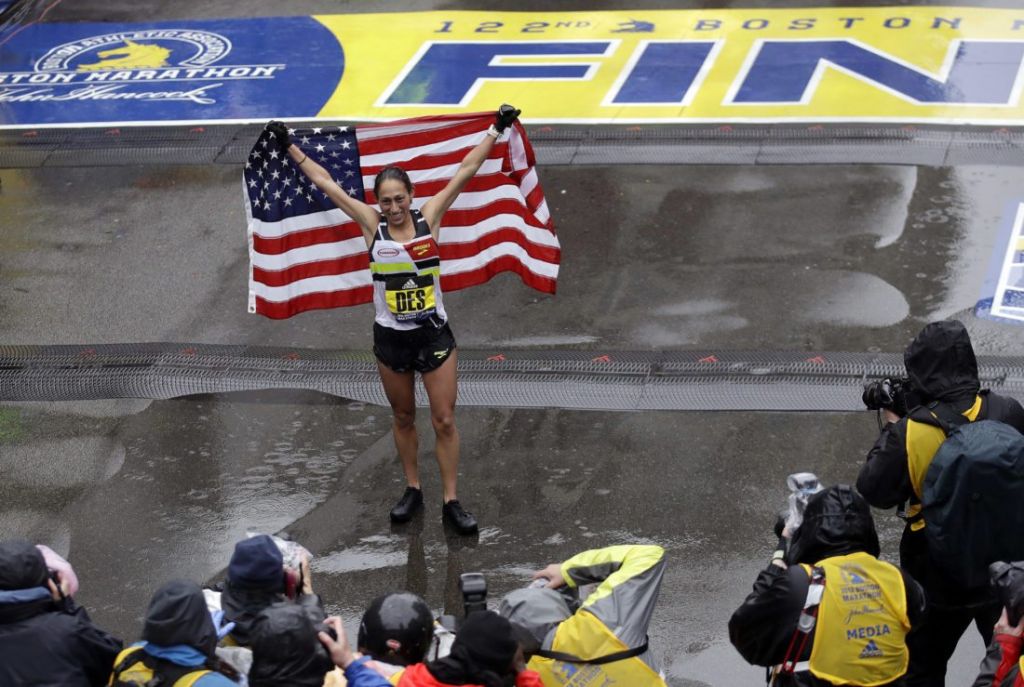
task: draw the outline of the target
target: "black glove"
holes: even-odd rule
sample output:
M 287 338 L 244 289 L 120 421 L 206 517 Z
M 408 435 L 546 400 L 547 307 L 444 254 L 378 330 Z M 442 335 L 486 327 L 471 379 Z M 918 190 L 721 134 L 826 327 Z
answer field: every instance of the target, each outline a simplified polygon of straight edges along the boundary
M 265 130 L 274 135 L 277 145 L 282 152 L 287 152 L 291 144 L 287 126 L 282 122 L 276 120 L 272 120 L 265 126 Z
M 498 110 L 496 114 L 495 129 L 500 133 L 513 124 L 522 112 L 509 104 L 503 104 Z
M 788 517 L 788 511 L 783 511 L 778 514 L 773 529 L 774 534 L 778 539 L 782 540 L 787 517 Z

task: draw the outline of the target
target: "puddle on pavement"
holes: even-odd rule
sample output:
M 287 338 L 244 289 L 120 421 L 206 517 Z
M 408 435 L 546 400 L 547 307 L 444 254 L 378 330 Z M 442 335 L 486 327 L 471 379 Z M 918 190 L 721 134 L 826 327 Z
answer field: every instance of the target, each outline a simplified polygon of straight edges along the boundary
M 389 429 L 388 415 L 380 408 L 306 392 L 280 392 L 251 396 L 230 394 L 151 403 L 139 412 L 121 416 L 111 413 L 63 414 L 59 404 L 5 406 L 0 441 L 0 468 L 5 476 L 0 486 L 0 537 L 29 536 L 71 557 L 82 582 L 82 602 L 95 606 L 94 617 L 118 632 L 135 633 L 134 618 L 146 606 L 155 575 L 165 578 L 185 576 L 202 582 L 226 565 L 235 541 L 250 531 L 275 533 L 318 505 L 332 493 L 343 470 Z M 110 566 L 117 565 L 118 575 L 110 575 Z

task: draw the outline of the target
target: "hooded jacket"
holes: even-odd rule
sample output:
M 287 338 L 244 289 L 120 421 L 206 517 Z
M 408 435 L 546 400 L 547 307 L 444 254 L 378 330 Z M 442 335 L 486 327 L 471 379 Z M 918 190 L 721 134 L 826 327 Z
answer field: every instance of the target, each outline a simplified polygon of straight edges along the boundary
M 911 407 L 936 401 L 977 420 L 989 419 L 1006 423 L 1024 434 L 1024 409 L 1016 400 L 980 390 L 976 360 L 966 328 L 959 321 L 951 320 L 928 324 L 906 349 L 904 359 L 911 386 Z M 908 502 L 912 511 L 919 501 L 911 475 L 908 440 L 908 417 L 884 426 L 858 476 L 856 487 L 870 505 L 880 508 L 893 508 Z M 925 535 L 919 524 L 913 530 L 908 524 L 901 543 L 901 565 L 917 579 L 931 595 L 948 603 L 958 599 L 963 603 L 972 603 L 977 599 L 969 599 L 928 562 Z
M 181 580 L 167 582 L 152 597 L 145 621 L 142 638 L 149 644 L 167 647 L 178 645 L 184 645 L 192 647 L 209 657 L 214 655 L 217 642 L 217 635 L 201 589 L 192 582 Z
M 93 625 L 85 610 L 69 598 L 60 603 L 54 602 L 46 585 L 47 570 L 42 553 L 32 544 L 22 539 L 0 543 L 0 685 L 16 685 L 28 687 L 73 687 L 105 684 L 116 656 L 122 645 L 121 641 Z
M 954 403 L 973 402 L 974 397 L 980 390 L 977 362 L 968 333 L 964 325 L 956 320 L 946 320 L 927 324 L 904 351 L 904 362 L 913 392 L 920 404 L 935 401 Z
M 259 614 L 254 621 L 250 638 L 253 655 L 253 661 L 248 678 L 251 687 L 275 687 L 286 684 L 295 687 L 322 687 L 326 674 L 334 669 L 334 665 L 320 641 L 317 634 L 324 620 L 323 614 L 315 603 L 304 606 L 282 601 L 271 606 Z
M 174 580 L 163 585 L 151 599 L 144 624 L 141 643 L 135 645 L 118 656 L 117 664 L 120 665 L 130 652 L 140 650 L 149 655 L 180 666 L 212 671 L 201 677 L 195 683 L 195 687 L 226 687 L 237 683 L 213 670 L 216 665 L 215 652 L 217 644 L 217 633 L 212 620 L 201 588 L 193 582 L 182 580 Z
M 511 593 L 502 600 L 499 612 L 510 620 L 521 634 L 520 642 L 528 653 L 538 647 L 544 651 L 568 654 L 585 662 L 570 662 L 535 653 L 527 666 L 539 673 L 542 680 L 548 686 L 614 683 L 625 684 L 665 685 L 658 664 L 648 645 L 648 628 L 654 611 L 666 565 L 664 548 L 653 545 L 621 545 L 581 552 L 561 564 L 561 573 L 568 589 L 578 589 L 579 585 L 595 584 L 599 585 L 575 612 L 571 612 L 551 589 L 526 589 Z M 586 662 L 630 652 L 639 653 L 603 663 Z
M 848 485 L 837 485 L 816 494 L 808 502 L 803 522 L 793 537 L 786 557 L 788 569 L 771 564 L 758 575 L 751 593 L 729 620 L 730 641 L 748 663 L 769 667 L 781 664 L 785 658 L 808 594 L 809 580 L 807 572 L 800 564 L 815 565 L 826 559 L 861 552 L 877 558 L 879 551 L 879 542 L 868 504 Z M 907 613 L 912 629 L 921 622 L 924 614 L 925 598 L 920 586 L 907 574 L 901 572 L 906 595 Z M 775 684 L 805 687 L 822 687 L 832 684 L 805 671 L 787 675 L 780 675 Z M 796 660 L 807 661 L 814 645 L 815 635 L 813 629 L 804 651 Z M 888 684 L 898 685 L 899 680 Z

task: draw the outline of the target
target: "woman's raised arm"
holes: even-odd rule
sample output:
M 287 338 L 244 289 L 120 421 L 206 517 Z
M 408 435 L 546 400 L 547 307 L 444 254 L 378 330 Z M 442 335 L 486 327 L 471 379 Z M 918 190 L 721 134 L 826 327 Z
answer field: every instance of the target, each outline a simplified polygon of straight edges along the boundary
M 330 198 L 333 203 L 347 215 L 359 224 L 368 245 L 372 242 L 379 218 L 377 211 L 367 204 L 349 195 L 336 183 L 326 169 L 310 158 L 297 146 L 291 143 L 289 131 L 284 123 L 272 120 L 266 127 L 274 136 L 281 151 L 289 155 L 306 177 Z
M 438 240 L 440 221 L 466 184 L 476 173 L 487 158 L 496 140 L 518 117 L 521 111 L 505 103 L 496 113 L 495 122 L 488 130 L 482 141 L 465 156 L 456 172 L 445 187 L 424 204 L 421 211 L 429 226 L 434 239 Z

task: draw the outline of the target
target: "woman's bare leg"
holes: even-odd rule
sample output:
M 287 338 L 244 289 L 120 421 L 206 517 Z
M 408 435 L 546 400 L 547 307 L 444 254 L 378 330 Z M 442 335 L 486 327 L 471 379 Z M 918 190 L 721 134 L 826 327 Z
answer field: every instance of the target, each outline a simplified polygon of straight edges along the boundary
M 415 424 L 415 392 L 413 371 L 397 373 L 378 361 L 378 367 L 385 392 L 393 412 L 393 432 L 394 440 L 402 465 L 408 486 L 420 488 L 420 482 L 418 472 L 418 440 Z

